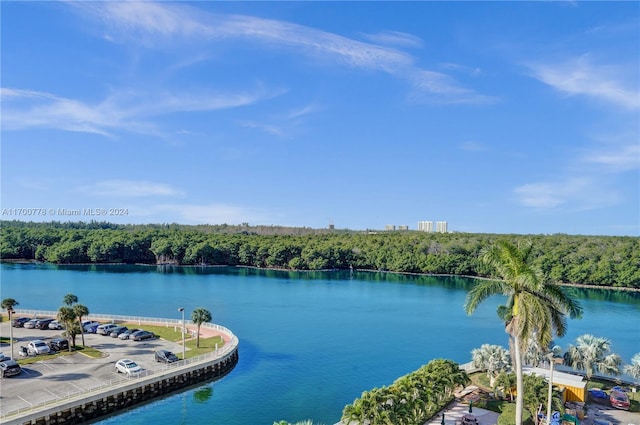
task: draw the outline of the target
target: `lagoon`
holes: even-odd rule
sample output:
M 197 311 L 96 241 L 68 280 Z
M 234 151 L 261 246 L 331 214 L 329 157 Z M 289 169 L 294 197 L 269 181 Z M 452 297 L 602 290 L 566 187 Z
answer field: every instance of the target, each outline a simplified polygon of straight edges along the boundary
M 329 425 L 338 421 L 343 407 L 366 390 L 388 384 L 435 358 L 448 358 L 461 363 L 469 362 L 471 350 L 485 343 L 507 345 L 507 338 L 495 311 L 502 299 L 496 297 L 483 304 L 473 316 L 467 316 L 462 309 L 465 296 L 476 280 L 470 278 L 422 276 L 366 272 L 294 272 L 218 267 L 127 266 L 113 265 L 61 266 L 41 264 L 1 264 L 0 268 L 1 296 L 15 298 L 21 309 L 56 310 L 66 293 L 73 293 L 94 313 L 180 318 L 179 306 L 189 312 L 198 306 L 211 310 L 214 322 L 230 328 L 240 339 L 240 361 L 232 373 L 221 380 L 165 398 L 99 422 L 103 424 L 266 424 L 282 419 L 292 422 L 309 419 Z M 626 364 L 640 349 L 640 293 L 571 288 L 584 307 L 584 319 L 569 321 L 568 335 L 556 342 L 565 349 L 577 336 L 587 333 L 610 338 L 614 352 L 620 354 Z

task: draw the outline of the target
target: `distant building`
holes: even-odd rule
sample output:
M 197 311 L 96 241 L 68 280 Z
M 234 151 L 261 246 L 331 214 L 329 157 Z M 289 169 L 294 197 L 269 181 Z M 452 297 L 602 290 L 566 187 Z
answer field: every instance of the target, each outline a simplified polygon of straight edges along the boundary
M 396 230 L 396 226 L 394 225 L 386 225 L 385 228 L 386 231 L 394 231 Z
M 436 223 L 436 232 L 441 233 L 447 233 L 447 222 L 445 221 L 439 221 L 437 222 Z
M 409 226 L 407 225 L 399 225 L 398 228 L 399 231 L 405 231 L 409 230 Z
M 418 224 L 418 231 L 428 232 L 429 233 L 433 232 L 433 222 L 431 221 L 419 221 Z

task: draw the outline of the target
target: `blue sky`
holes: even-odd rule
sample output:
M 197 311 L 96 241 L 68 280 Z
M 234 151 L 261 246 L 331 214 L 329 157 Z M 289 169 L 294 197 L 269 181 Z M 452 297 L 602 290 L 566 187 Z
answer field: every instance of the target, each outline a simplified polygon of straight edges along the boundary
M 104 2 L 1 2 L 2 40 L 1 219 L 77 221 L 95 219 L 123 223 L 248 224 L 366 229 L 381 229 L 390 223 L 417 229 L 418 220 L 447 221 L 451 231 L 482 233 L 640 235 L 640 2 Z M 65 215 L 60 209 L 82 210 L 82 216 Z M 84 209 L 108 213 L 103 216 L 84 215 Z M 108 215 L 111 208 L 121 209 L 118 215 Z

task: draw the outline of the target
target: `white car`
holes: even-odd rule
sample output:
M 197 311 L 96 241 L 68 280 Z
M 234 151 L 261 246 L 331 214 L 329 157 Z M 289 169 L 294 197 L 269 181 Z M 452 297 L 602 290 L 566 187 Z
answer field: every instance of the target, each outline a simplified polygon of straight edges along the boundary
M 143 369 L 137 363 L 130 359 L 121 359 L 116 362 L 115 367 L 117 373 L 123 373 L 130 377 L 139 375 Z
M 111 331 L 119 326 L 115 324 L 102 324 L 97 327 L 96 332 L 98 334 L 107 336 L 110 335 Z
M 37 355 L 44 354 L 50 354 L 51 350 L 50 348 L 44 341 L 40 340 L 33 340 L 29 342 L 27 346 L 27 350 L 29 354 Z
M 64 326 L 56 320 L 54 320 L 48 324 L 48 328 L 54 330 L 59 330 L 64 329 Z

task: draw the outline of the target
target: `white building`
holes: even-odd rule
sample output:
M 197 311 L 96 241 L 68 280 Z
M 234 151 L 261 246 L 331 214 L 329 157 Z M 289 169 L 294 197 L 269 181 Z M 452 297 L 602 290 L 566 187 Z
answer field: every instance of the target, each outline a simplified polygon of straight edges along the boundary
M 447 222 L 445 221 L 439 221 L 437 222 L 436 223 L 436 232 L 441 233 L 447 233 Z
M 433 222 L 431 221 L 419 221 L 418 224 L 418 231 L 428 232 L 429 233 L 433 232 Z

